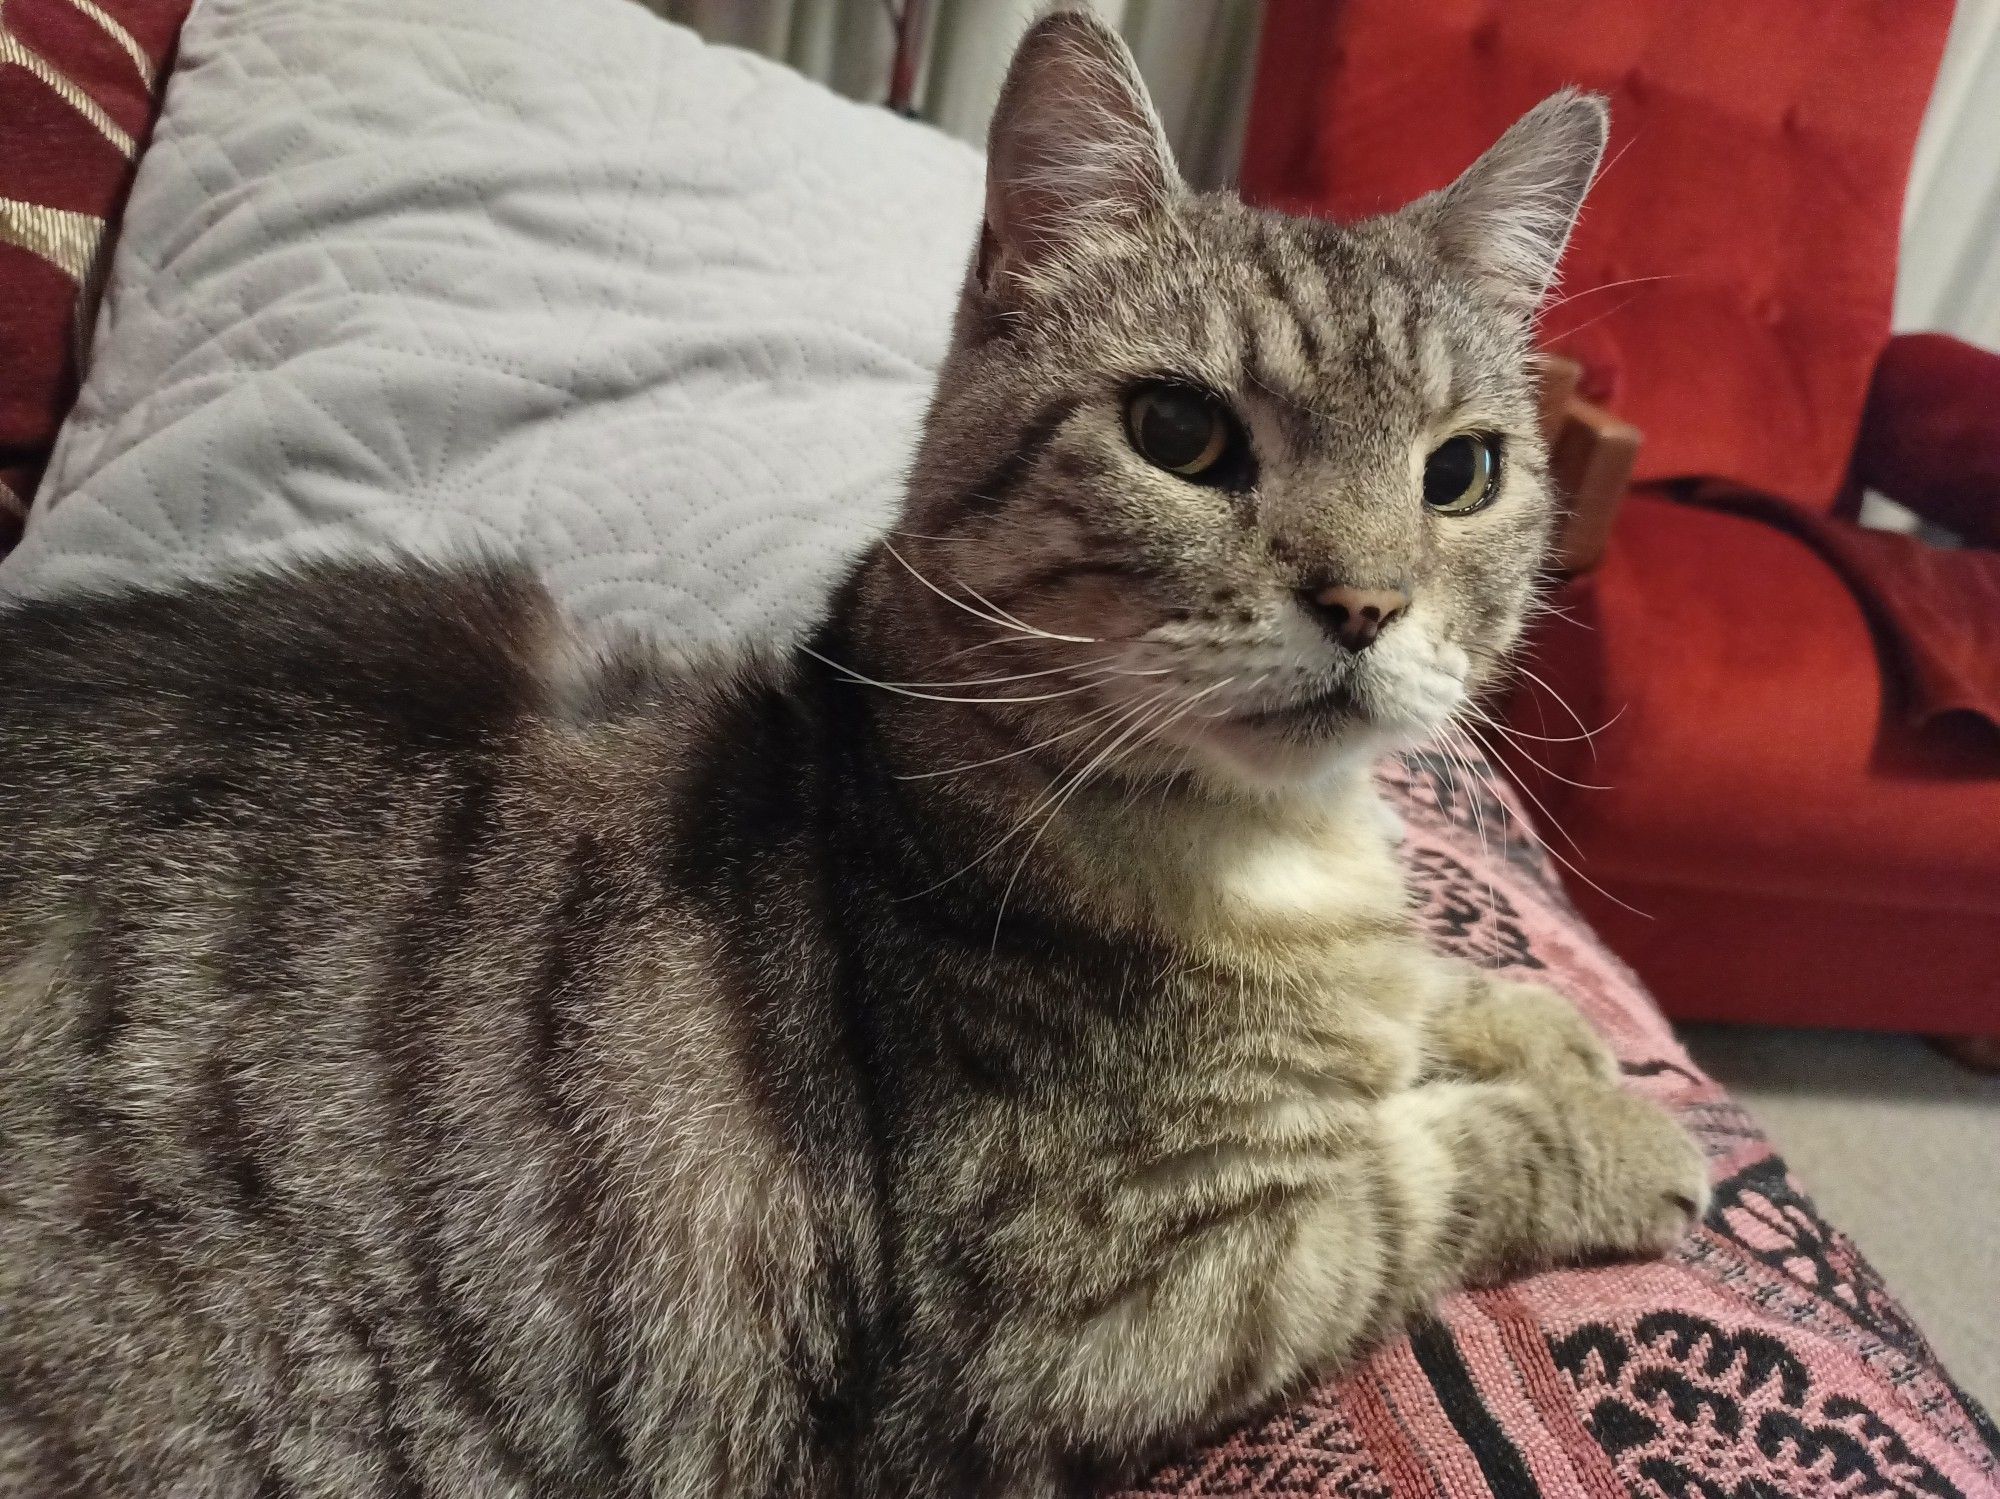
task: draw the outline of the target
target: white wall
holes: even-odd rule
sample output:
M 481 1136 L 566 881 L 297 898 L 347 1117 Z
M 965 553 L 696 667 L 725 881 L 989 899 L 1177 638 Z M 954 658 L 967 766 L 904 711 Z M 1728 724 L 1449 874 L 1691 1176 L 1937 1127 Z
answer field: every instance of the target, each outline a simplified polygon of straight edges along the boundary
M 2000 351 L 2000 0 L 1958 0 L 1952 31 L 1916 153 L 1906 205 L 1895 315 L 1900 330 L 1938 329 Z

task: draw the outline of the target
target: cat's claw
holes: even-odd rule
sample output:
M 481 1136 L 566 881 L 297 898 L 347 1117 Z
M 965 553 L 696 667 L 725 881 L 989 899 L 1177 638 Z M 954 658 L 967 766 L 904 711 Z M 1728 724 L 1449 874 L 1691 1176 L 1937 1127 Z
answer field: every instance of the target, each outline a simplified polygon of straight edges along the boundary
M 1665 1109 L 1647 1099 L 1613 1086 L 1594 1086 L 1565 1097 L 1587 1173 L 1576 1228 L 1578 1253 L 1657 1256 L 1670 1251 L 1705 1216 L 1711 1196 L 1706 1158 L 1691 1136 Z

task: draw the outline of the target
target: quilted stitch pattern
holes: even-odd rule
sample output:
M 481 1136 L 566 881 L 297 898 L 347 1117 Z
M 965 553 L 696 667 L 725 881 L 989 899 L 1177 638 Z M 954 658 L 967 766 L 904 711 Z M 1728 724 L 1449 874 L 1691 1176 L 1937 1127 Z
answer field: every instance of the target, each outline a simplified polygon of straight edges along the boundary
M 977 155 L 932 130 L 841 100 L 790 72 L 607 0 L 207 0 L 188 24 L 160 126 L 135 188 L 87 384 L 60 441 L 29 536 L 0 571 L 0 589 L 31 593 L 326 548 L 486 549 L 526 556 L 583 618 L 636 625 L 669 621 L 690 645 L 787 629 L 806 614 L 843 558 L 886 519 L 935 365 L 979 208 Z

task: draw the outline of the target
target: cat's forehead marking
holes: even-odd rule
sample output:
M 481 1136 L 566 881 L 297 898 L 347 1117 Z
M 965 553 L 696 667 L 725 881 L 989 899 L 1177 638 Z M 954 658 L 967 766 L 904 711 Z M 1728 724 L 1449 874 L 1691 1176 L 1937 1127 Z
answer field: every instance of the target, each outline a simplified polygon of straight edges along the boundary
M 1371 292 L 1370 311 L 1372 331 L 1388 362 L 1398 368 L 1407 369 L 1412 362 L 1414 351 L 1411 345 L 1411 325 L 1415 309 L 1413 299 L 1399 282 L 1386 277 L 1377 281 Z
M 1445 410 L 1452 401 L 1455 362 L 1443 331 L 1434 326 L 1425 326 L 1420 330 L 1417 366 L 1420 390 L 1427 407 L 1434 412 Z

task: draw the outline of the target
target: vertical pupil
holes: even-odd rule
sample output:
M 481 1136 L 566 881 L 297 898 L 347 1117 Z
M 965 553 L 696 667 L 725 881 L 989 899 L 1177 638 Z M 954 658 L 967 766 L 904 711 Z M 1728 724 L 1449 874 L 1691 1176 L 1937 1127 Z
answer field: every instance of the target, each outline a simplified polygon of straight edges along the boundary
M 1146 449 L 1158 463 L 1169 468 L 1184 467 L 1200 458 L 1208 446 L 1212 417 L 1205 407 L 1192 400 L 1169 397 L 1157 397 L 1148 402 L 1141 425 Z
M 1440 453 L 1440 472 L 1438 478 L 1438 487 L 1443 498 L 1454 498 L 1463 494 L 1473 479 L 1473 445 L 1465 438 L 1456 438 L 1446 444 Z

